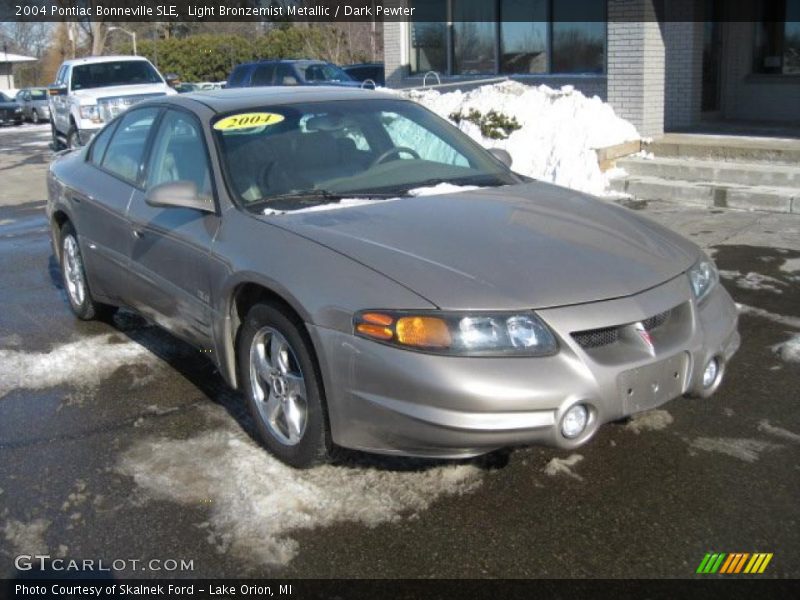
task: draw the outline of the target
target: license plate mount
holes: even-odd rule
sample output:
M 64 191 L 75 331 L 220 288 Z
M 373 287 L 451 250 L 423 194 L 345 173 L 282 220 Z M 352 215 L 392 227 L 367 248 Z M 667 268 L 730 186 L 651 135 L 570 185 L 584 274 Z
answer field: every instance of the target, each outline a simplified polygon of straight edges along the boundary
M 683 394 L 686 390 L 687 375 L 689 366 L 689 354 L 684 352 L 670 358 L 623 372 L 618 377 L 618 388 L 622 400 L 624 414 L 628 415 L 652 409 Z

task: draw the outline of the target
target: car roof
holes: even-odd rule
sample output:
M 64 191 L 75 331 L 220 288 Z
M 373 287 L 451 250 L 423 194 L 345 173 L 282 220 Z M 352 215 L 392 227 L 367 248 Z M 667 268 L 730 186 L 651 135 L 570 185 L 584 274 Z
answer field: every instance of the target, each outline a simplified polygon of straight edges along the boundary
M 62 65 L 77 65 L 91 63 L 113 62 L 123 60 L 135 60 L 146 61 L 146 57 L 131 55 L 110 55 L 106 56 L 92 56 L 74 59 L 65 60 Z
M 343 69 L 365 67 L 384 67 L 384 63 L 380 62 L 368 62 L 366 63 L 360 63 L 350 64 L 342 67 Z
M 202 103 L 217 113 L 251 109 L 267 105 L 283 105 L 301 102 L 345 101 L 350 100 L 364 101 L 382 99 L 403 99 L 395 94 L 367 89 L 336 86 L 273 86 L 271 87 L 249 87 L 198 91 L 182 95 L 160 98 L 159 101 L 191 108 L 192 101 Z
M 327 61 L 316 59 L 259 59 L 259 60 L 247 62 L 238 65 L 239 67 L 269 63 L 298 64 L 332 64 Z

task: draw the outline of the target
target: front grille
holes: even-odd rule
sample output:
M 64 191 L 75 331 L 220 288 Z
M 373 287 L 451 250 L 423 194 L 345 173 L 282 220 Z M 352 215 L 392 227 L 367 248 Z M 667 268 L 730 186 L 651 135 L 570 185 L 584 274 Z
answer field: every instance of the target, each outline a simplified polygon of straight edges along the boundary
M 617 326 L 587 330 L 571 333 L 574 340 L 584 349 L 598 348 L 616 343 L 620 339 L 621 333 L 625 328 L 630 326 L 630 324 Z M 672 309 L 653 316 L 641 322 L 646 331 L 651 332 L 662 326 L 671 317 Z
M 665 311 L 647 319 L 641 322 L 646 330 L 649 331 L 655 330 L 666 322 L 670 315 L 671 311 Z
M 151 94 L 143 94 L 127 96 L 104 97 L 97 100 L 101 118 L 103 122 L 107 122 L 126 110 L 133 105 L 137 103 L 148 99 L 165 95 L 164 93 L 155 93 Z
M 619 338 L 619 327 L 609 327 L 600 329 L 588 330 L 571 334 L 577 343 L 584 348 L 595 348 L 612 344 L 616 342 Z

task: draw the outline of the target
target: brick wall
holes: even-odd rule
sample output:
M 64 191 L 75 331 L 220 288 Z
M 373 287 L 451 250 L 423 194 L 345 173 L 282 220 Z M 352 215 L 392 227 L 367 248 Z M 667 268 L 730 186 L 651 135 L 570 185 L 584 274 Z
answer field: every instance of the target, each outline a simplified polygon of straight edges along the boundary
M 632 122 L 643 136 L 655 137 L 664 133 L 665 59 L 664 24 L 657 19 L 655 0 L 608 0 L 608 99 L 618 115 Z

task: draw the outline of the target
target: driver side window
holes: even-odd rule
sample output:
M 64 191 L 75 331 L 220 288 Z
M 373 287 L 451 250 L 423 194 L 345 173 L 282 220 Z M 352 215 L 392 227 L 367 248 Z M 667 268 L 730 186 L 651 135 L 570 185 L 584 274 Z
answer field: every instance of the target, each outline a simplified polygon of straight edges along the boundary
M 211 177 L 205 143 L 202 136 L 202 130 L 193 117 L 180 111 L 168 110 L 161 121 L 153 146 L 147 172 L 147 187 L 151 188 L 161 184 L 180 181 L 192 181 L 197 187 L 199 196 L 210 204 L 214 204 Z

